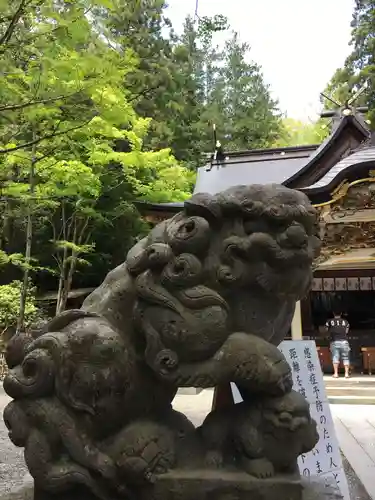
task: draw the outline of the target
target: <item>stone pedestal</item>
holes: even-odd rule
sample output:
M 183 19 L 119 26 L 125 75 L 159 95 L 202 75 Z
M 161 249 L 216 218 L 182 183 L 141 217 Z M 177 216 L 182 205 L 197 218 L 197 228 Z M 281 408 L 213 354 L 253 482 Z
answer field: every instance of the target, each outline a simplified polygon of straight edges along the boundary
M 334 480 L 330 482 L 317 477 L 308 481 L 297 477 L 289 476 L 279 476 L 268 479 L 258 479 L 241 472 L 213 471 L 204 471 L 200 470 L 190 471 L 177 470 L 166 474 L 158 476 L 155 483 L 141 493 L 135 500 L 344 500 Z M 34 489 L 34 495 L 29 489 L 20 496 L 10 500 L 97 500 L 97 498 L 84 488 L 77 488 L 66 493 L 50 495 L 45 492 Z M 124 497 L 114 495 L 111 500 L 124 500 Z
M 290 477 L 279 477 L 263 480 L 259 480 L 245 474 L 214 471 L 209 472 L 195 471 L 176 471 L 158 477 L 156 483 L 134 500 L 298 500 L 344 500 L 334 482 L 328 483 L 318 478 L 308 481 Z M 89 491 L 78 488 L 64 494 L 52 495 L 29 487 L 5 496 L 2 500 L 97 500 Z M 114 496 L 111 500 L 124 500 L 124 497 Z
M 267 479 L 257 479 L 245 473 L 237 472 L 199 470 L 193 471 L 181 471 L 176 470 L 167 474 L 159 476 L 155 484 L 138 500 L 256 500 L 303 500 L 303 487 L 300 479 L 286 476 Z

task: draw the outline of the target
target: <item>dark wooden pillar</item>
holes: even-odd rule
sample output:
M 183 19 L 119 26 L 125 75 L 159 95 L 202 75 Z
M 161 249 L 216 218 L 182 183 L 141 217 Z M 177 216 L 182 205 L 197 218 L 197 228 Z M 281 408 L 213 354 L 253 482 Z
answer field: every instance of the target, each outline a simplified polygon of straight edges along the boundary
M 308 336 L 315 335 L 314 327 L 312 319 L 311 307 L 310 296 L 311 291 L 305 298 L 301 300 L 301 314 L 302 328 L 303 334 L 304 336 Z

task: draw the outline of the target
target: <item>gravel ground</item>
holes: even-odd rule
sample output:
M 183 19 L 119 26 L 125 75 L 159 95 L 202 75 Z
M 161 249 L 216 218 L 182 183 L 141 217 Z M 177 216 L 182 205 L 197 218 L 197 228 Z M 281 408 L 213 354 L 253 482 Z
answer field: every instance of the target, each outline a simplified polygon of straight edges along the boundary
M 32 484 L 32 480 L 26 468 L 23 457 L 22 449 L 17 448 L 9 441 L 7 430 L 1 417 L 0 422 L 0 500 L 23 500 L 32 498 L 31 488 Z M 345 457 L 343 457 L 344 468 L 346 473 L 349 485 L 351 500 L 373 500 L 369 496 Z M 2 415 L 3 410 L 9 400 L 0 385 L 0 415 Z
M 0 497 L 25 486 L 27 482 L 31 482 L 31 478 L 27 471 L 24 461 L 22 449 L 15 447 L 10 441 L 8 437 L 8 432 L 4 424 L 2 417 L 3 410 L 10 399 L 5 395 L 1 386 L 0 387 L 0 460 Z

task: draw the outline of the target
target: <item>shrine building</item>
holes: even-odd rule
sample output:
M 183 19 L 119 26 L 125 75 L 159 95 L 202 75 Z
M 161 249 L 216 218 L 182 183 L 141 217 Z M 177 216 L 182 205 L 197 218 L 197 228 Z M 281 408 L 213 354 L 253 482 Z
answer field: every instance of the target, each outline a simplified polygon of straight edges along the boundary
M 351 325 L 349 337 L 352 350 L 352 371 L 359 373 L 375 373 L 375 139 L 362 115 L 356 108 L 345 107 L 333 113 L 332 128 L 329 136 L 321 145 L 315 145 L 224 153 L 220 149 L 215 152 L 208 164 L 198 169 L 194 193 L 203 192 L 214 194 L 235 185 L 279 183 L 287 187 L 303 191 L 319 211 L 321 220 L 322 254 L 315 266 L 312 290 L 302 302 L 294 318 L 302 325 L 303 338 L 316 340 L 324 370 L 329 372 L 331 368 L 329 342 L 322 328 L 334 309 L 340 308 Z M 182 209 L 183 203 L 152 204 L 139 202 L 137 206 L 144 217 L 153 224 L 170 217 Z

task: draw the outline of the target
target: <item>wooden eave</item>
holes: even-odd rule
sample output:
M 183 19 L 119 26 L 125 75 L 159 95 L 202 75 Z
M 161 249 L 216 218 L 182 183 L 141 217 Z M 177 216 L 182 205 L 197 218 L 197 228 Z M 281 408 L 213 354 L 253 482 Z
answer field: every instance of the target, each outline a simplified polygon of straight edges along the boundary
M 329 205 L 344 197 L 350 188 L 355 185 L 372 182 L 375 182 L 375 147 L 371 147 L 360 150 L 337 163 L 329 172 L 313 185 L 301 189 L 309 198 L 313 205 L 318 206 Z
M 365 141 L 370 137 L 370 131 L 354 116 L 350 115 L 342 118 L 340 123 L 334 131 L 322 144 L 315 152 L 308 163 L 283 184 L 287 187 L 297 189 L 305 188 L 314 184 L 319 180 L 346 155 L 360 146 Z

